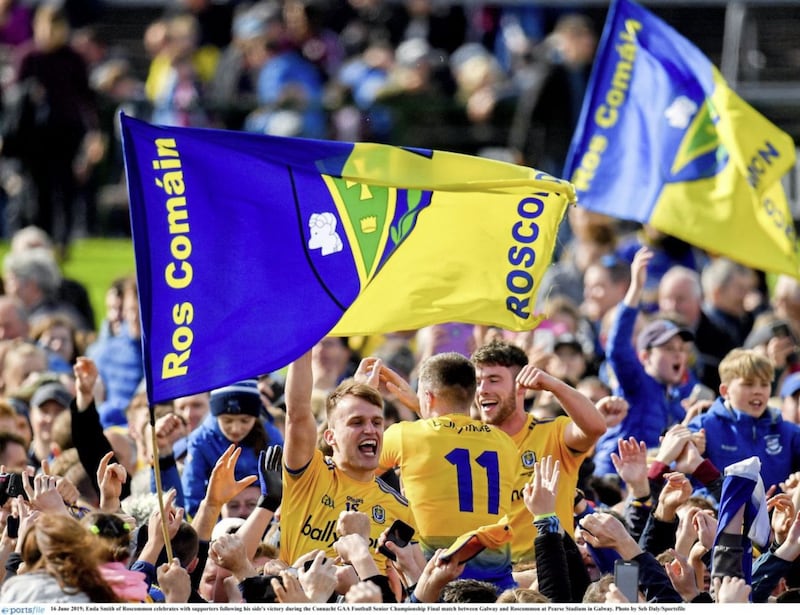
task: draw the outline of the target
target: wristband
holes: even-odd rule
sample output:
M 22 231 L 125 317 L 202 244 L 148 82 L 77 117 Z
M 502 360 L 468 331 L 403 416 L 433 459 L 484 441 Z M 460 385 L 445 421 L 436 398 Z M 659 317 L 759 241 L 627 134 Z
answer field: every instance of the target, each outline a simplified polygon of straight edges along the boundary
M 638 498 L 633 498 L 630 500 L 630 504 L 635 507 L 652 507 L 653 502 L 650 493 L 649 495 Z
M 257 503 L 257 507 L 265 509 L 270 511 L 274 513 L 281 504 L 281 500 L 267 494 L 268 495 L 261 495 Z
M 552 512 L 550 513 L 540 514 L 534 515 L 533 522 L 534 520 L 534 522 L 551 518 L 556 516 L 556 512 Z

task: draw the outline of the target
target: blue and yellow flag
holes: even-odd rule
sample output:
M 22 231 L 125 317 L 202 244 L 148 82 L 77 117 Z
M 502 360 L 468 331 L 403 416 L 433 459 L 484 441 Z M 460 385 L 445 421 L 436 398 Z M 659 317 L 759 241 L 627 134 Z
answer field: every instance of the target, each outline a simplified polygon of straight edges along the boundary
M 404 330 L 449 321 L 488 324 L 514 330 L 530 329 L 538 323 L 533 310 L 539 282 L 550 262 L 557 228 L 575 192 L 570 184 L 526 167 L 444 152 L 379 145 L 293 139 L 218 130 L 158 127 L 123 116 L 121 120 L 139 290 L 148 395 L 152 403 L 205 390 L 284 367 L 326 335 L 355 335 Z
M 795 149 L 792 139 L 747 104 L 728 87 L 718 70 L 695 46 L 657 17 L 630 0 L 616 0 L 610 9 L 585 100 L 564 173 L 576 187 L 579 205 L 619 218 L 648 223 L 666 233 L 756 269 L 800 277 L 800 262 L 794 225 L 780 179 L 795 163 Z

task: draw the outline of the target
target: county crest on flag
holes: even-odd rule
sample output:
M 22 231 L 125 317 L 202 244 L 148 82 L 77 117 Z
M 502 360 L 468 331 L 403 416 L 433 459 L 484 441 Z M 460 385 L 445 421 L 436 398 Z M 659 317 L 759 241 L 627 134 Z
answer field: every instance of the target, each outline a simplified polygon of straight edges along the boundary
M 449 321 L 494 325 L 511 330 L 531 329 L 539 322 L 533 308 L 539 283 L 551 260 L 557 229 L 575 192 L 569 183 L 525 167 L 453 153 L 379 145 L 286 138 L 230 131 L 154 126 L 123 115 L 121 120 L 142 322 L 142 340 L 149 399 L 153 403 L 210 389 L 284 367 L 328 334 L 340 336 L 398 331 Z
M 564 173 L 575 184 L 579 205 L 614 217 L 647 223 L 664 232 L 715 253 L 757 269 L 800 276 L 800 262 L 794 225 L 780 179 L 795 163 L 795 147 L 791 138 L 733 93 L 718 71 L 699 49 L 662 20 L 631 0 L 616 0 L 610 8 Z

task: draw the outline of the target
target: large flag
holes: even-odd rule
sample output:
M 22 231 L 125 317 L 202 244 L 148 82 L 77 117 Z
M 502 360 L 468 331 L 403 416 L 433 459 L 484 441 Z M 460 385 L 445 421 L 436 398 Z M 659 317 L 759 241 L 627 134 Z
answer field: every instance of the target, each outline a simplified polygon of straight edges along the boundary
M 527 330 L 538 324 L 533 308 L 539 283 L 550 261 L 559 223 L 575 192 L 570 184 L 526 167 L 444 152 L 379 145 L 293 139 L 218 130 L 158 127 L 123 116 L 121 120 L 140 302 L 148 399 L 153 403 L 201 391 L 283 367 L 327 335 L 353 335 L 404 330 L 447 321 L 488 324 L 514 330 Z
M 780 179 L 794 165 L 795 149 L 792 139 L 747 104 L 728 87 L 718 70 L 695 46 L 657 17 L 630 0 L 616 0 L 610 9 L 577 129 L 574 135 L 564 174 L 576 186 L 578 205 L 619 218 L 648 223 L 661 231 L 754 268 L 800 277 L 800 263 L 794 225 Z

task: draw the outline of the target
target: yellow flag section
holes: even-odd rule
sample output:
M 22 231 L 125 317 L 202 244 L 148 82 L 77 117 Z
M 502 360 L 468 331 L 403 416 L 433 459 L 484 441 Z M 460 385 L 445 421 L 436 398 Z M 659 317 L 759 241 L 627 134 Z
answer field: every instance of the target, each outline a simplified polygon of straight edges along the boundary
M 724 254 L 739 262 L 757 269 L 800 277 L 800 258 L 794 224 L 780 179 L 795 163 L 795 148 L 792 139 L 747 104 L 730 89 L 718 71 L 714 69 L 715 90 L 710 100 L 714 125 L 719 146 L 727 152 L 730 162 L 715 176 L 694 181 L 665 184 L 651 216 L 650 223 L 664 232 L 678 236 L 713 253 Z
M 416 328 L 437 322 L 458 321 L 493 325 L 512 330 L 532 329 L 539 322 L 533 311 L 538 286 L 551 260 L 557 231 L 568 204 L 575 199 L 574 188 L 569 183 L 528 168 L 490 160 L 437 151 L 421 156 L 419 152 L 358 143 L 341 172 L 342 181 L 368 187 L 357 192 L 362 200 L 374 193 L 374 186 L 397 186 L 431 192 L 430 201 L 394 241 L 396 247 L 372 273 L 363 278 L 362 290 L 331 333 L 335 336 Z M 343 192 L 331 191 L 341 218 L 353 220 L 356 207 L 348 207 Z M 354 220 L 347 230 L 351 245 L 357 245 L 358 225 Z M 376 217 L 380 229 L 380 216 L 369 215 L 370 230 Z M 388 211 L 398 209 L 390 202 Z M 385 237 L 377 243 L 385 245 Z

